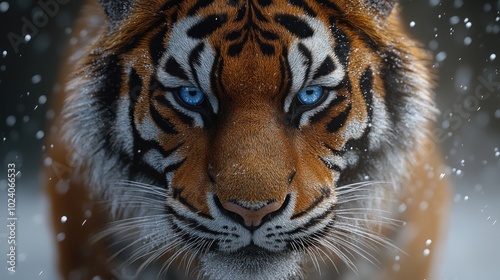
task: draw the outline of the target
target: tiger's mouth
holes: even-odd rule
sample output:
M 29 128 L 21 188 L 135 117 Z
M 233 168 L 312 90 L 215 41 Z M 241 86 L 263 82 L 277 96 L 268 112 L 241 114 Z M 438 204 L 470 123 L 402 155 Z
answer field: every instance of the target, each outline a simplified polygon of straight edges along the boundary
M 329 231 L 335 222 L 336 210 L 336 200 L 334 196 L 322 197 L 309 206 L 306 212 L 295 213 L 296 196 L 293 194 L 287 195 L 281 207 L 275 211 L 263 216 L 259 224 L 247 224 L 242 216 L 225 209 L 215 195 L 208 193 L 207 198 L 211 207 L 210 215 L 200 216 L 198 211 L 190 211 L 181 204 L 175 204 L 174 200 L 170 200 L 172 206 L 167 208 L 171 218 L 170 223 L 173 229 L 187 242 L 204 248 L 202 252 L 230 255 L 246 255 L 249 259 L 262 257 L 266 258 L 271 254 L 283 254 L 289 251 L 305 251 L 310 245 L 314 246 L 321 237 Z

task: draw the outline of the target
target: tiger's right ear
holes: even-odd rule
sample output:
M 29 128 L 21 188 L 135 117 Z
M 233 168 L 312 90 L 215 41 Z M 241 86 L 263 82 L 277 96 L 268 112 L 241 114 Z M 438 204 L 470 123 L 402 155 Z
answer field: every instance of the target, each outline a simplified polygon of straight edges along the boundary
M 133 5 L 134 0 L 98 0 L 101 5 L 103 8 L 107 16 L 111 23 L 115 23 L 120 21 L 126 18 L 128 15 Z

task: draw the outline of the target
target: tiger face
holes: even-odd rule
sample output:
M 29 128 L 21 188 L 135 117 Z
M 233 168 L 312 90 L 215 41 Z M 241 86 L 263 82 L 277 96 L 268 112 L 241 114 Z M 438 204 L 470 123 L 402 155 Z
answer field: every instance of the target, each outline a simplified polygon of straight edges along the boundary
M 138 259 L 140 268 L 155 262 L 163 272 L 178 259 L 198 262 L 199 275 L 212 279 L 279 279 L 301 277 L 302 266 L 307 260 L 328 259 L 336 267 L 355 267 L 353 253 L 371 260 L 377 259 L 370 253 L 374 246 L 390 247 L 389 242 L 380 235 L 381 225 L 391 222 L 384 212 L 393 210 L 391 202 L 405 186 L 407 167 L 426 132 L 428 120 L 433 114 L 429 80 L 422 64 L 425 56 L 400 30 L 393 1 L 288 1 L 266 0 L 156 1 L 102 2 L 108 23 L 102 25 L 94 43 L 80 60 L 78 70 L 68 88 L 69 96 L 64 106 L 64 137 L 75 152 L 75 165 L 80 166 L 95 200 L 108 200 L 112 224 L 102 232 L 123 241 L 129 254 L 121 257 L 125 264 Z

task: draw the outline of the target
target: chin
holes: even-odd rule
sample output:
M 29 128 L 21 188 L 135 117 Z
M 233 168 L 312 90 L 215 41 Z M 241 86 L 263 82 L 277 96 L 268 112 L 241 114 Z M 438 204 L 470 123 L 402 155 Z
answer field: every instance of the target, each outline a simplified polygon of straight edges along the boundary
M 288 250 L 281 252 L 272 252 L 266 249 L 258 247 L 254 245 L 250 245 L 235 252 L 228 253 L 215 251 L 206 253 L 200 257 L 201 263 L 201 267 L 200 276 L 206 278 L 217 280 L 235 279 L 240 280 L 294 279 L 303 277 L 302 265 L 304 257 L 299 252 Z

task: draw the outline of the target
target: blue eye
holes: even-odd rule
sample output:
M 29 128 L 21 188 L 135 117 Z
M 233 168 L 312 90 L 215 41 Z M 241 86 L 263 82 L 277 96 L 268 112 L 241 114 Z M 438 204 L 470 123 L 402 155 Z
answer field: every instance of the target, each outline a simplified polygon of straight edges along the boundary
M 324 91 L 322 87 L 318 86 L 308 86 L 299 91 L 297 95 L 298 100 L 304 105 L 312 105 L 317 103 L 322 98 Z
M 199 89 L 195 87 L 181 87 L 178 93 L 179 97 L 186 105 L 191 106 L 198 106 L 203 102 L 204 98 L 204 93 Z

